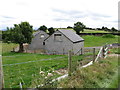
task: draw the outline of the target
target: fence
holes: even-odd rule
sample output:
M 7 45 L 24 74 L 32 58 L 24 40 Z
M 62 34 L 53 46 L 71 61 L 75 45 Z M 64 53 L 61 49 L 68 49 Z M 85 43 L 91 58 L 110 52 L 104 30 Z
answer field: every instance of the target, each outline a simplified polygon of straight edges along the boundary
M 106 45 L 104 46 L 100 48 L 101 47 L 97 48 L 85 48 L 80 50 L 84 50 L 80 52 L 84 52 L 84 58 L 85 56 L 84 60 L 80 61 L 78 60 L 75 61 L 74 58 L 75 60 L 74 56 L 75 58 L 75 54 L 73 57 L 70 50 L 68 54 L 68 75 L 71 76 L 71 73 L 75 71 L 74 70 L 78 68 L 79 66 L 81 68 L 86 67 L 93 64 L 95 62 L 101 59 L 102 59 L 106 58 L 109 51 L 110 45 Z M 82 61 L 84 62 L 84 65 L 83 63 L 81 67 L 80 65 Z
M 41 67 L 42 69 L 42 71 L 49 71 L 50 68 L 54 68 L 56 70 L 52 70 L 54 71 L 58 73 L 59 73 L 65 77 L 69 74 L 70 76 L 78 67 L 82 67 L 83 64 L 85 68 L 86 67 L 89 65 L 91 65 L 90 61 L 95 62 L 99 60 L 97 59 L 105 58 L 108 52 L 109 46 L 110 45 L 105 45 L 104 47 L 100 48 L 83 48 L 79 50 L 78 51 L 77 53 L 73 55 L 72 51 L 69 51 L 68 57 L 67 55 L 57 56 L 57 57 L 53 55 L 46 55 L 48 56 L 41 55 L 41 57 L 40 58 L 40 54 L 31 54 L 27 56 L 27 53 L 26 55 L 18 56 L 10 57 L 9 56 L 9 60 L 6 61 L 6 64 L 4 59 L 4 63 L 3 67 L 5 68 L 4 72 L 5 71 L 4 75 L 7 76 L 9 72 L 9 74 L 13 77 L 16 77 L 16 79 L 14 78 L 9 78 L 7 81 L 6 79 L 7 84 L 8 84 L 12 84 L 11 85 L 11 87 L 29 87 L 28 79 L 31 82 L 35 82 L 37 86 L 38 85 L 43 82 L 43 77 L 39 75 L 40 69 Z M 63 73 L 62 71 L 59 72 L 59 69 L 63 70 L 64 68 L 64 71 L 66 67 L 66 72 Z M 17 63 L 14 62 L 16 61 L 12 59 L 17 58 L 18 60 L 16 60 Z M 34 59 L 36 60 L 29 61 L 29 59 Z M 14 64 L 10 64 L 13 60 Z M 12 82 L 10 81 L 14 81 L 13 84 L 10 83 Z M 51 73 L 53 71 L 51 71 L 47 73 Z M 2 57 L 4 58 L 8 58 L 8 57 Z M 20 57 L 21 59 L 19 60 L 19 59 Z M 85 58 L 86 60 L 86 61 L 84 60 Z M 39 81 L 36 80 L 39 79 Z M 20 85 L 17 84 L 20 83 Z M 23 58 L 21 58 L 22 57 L 25 57 Z M 25 60 L 21 60 L 23 59 L 24 59 Z M 82 61 L 82 65 L 81 63 Z M 68 71 L 67 69 L 68 67 Z M 53 77 L 52 79 L 54 79 Z M 46 78 L 45 80 L 47 80 Z M 10 71 L 7 71 L 8 70 Z M 19 80 L 16 80 L 17 79 Z

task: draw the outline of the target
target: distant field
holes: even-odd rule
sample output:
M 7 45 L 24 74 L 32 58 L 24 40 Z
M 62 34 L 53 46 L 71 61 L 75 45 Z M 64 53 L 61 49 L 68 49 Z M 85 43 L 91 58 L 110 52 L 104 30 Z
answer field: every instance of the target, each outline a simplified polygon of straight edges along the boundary
M 83 32 L 81 31 L 80 33 L 111 33 L 103 30 L 94 30 L 84 29 L 84 31 Z M 66 30 L 74 30 L 72 29 L 65 29 Z M 62 30 L 62 29 L 61 28 L 61 30 Z M 63 29 L 63 30 L 64 30 L 64 29 Z
M 106 44 L 118 43 L 118 38 L 120 38 L 119 36 L 115 36 L 115 38 L 104 38 L 101 36 L 92 36 L 86 35 L 88 36 L 82 36 L 82 39 L 83 37 L 85 41 L 84 42 L 85 47 L 89 47 L 102 46 Z
M 1 44 L 2 48 L 2 54 L 3 54 L 7 53 L 13 50 L 13 48 L 17 47 L 18 45 L 19 44 L 9 43 L 11 44 L 3 43 Z
M 110 32 L 99 30 L 94 30 L 84 29 L 84 32 L 80 32 L 83 33 L 110 33 Z

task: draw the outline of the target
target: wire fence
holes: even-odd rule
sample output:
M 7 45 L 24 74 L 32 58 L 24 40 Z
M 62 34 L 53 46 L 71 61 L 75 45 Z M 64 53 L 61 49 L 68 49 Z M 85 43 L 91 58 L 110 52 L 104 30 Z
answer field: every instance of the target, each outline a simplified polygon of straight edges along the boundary
M 54 79 L 65 74 L 71 75 L 76 69 L 85 65 L 94 60 L 95 61 L 96 61 L 102 57 L 103 54 L 105 58 L 106 53 L 107 52 L 105 52 L 101 54 L 101 52 L 106 51 L 108 52 L 107 47 L 108 46 L 104 47 L 104 50 L 99 47 L 100 48 L 80 48 L 77 53 L 73 54 L 72 51 L 73 50 L 69 51 L 68 55 L 44 55 L 46 56 L 39 54 L 35 54 L 25 55 L 23 56 L 24 58 L 20 55 L 10 56 L 6 56 L 2 57 L 6 59 L 2 60 L 4 61 L 3 67 L 4 69 L 5 83 L 5 87 L 14 88 L 14 87 L 17 88 L 23 87 L 21 88 L 35 87 L 37 86 L 42 87 L 45 85 L 52 85 L 51 84 L 47 82 L 49 82 Z M 12 59 L 8 60 L 7 59 L 8 57 Z M 42 58 L 42 59 L 40 58 L 41 56 Z M 25 60 L 22 60 L 23 58 Z M 44 58 L 47 57 L 49 58 Z M 45 84 L 43 85 L 41 84 Z M 19 58 L 20 57 L 22 58 Z M 49 76 L 50 75 L 52 76 Z
M 92 47 L 94 48 L 91 47 L 87 48 L 81 48 L 76 54 L 72 54 L 72 51 L 69 51 L 68 58 L 68 72 L 70 76 L 72 72 L 73 73 L 77 68 L 89 63 L 91 61 L 95 60 L 96 57 L 100 48 L 101 47 L 95 47 L 97 48 Z

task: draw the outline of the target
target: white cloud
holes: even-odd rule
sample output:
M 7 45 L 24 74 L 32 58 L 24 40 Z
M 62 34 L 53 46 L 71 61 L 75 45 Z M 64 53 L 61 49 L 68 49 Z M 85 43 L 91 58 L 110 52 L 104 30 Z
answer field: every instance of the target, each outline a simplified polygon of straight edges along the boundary
M 21 22 L 22 21 L 27 21 L 35 27 L 37 27 L 37 28 L 42 25 L 45 25 L 49 27 L 62 27 L 73 26 L 75 22 L 79 21 L 83 22 L 86 26 L 93 27 L 99 27 L 106 26 L 110 28 L 113 27 L 117 28 L 117 24 L 118 23 L 114 22 L 118 20 L 118 0 L 1 0 L 0 5 L 0 12 L 1 10 L 0 17 L 0 29 L 6 28 L 6 26 L 10 27 L 14 25 L 13 24 L 17 23 L 17 24 Z M 7 17 L 11 17 L 12 18 L 7 18 Z

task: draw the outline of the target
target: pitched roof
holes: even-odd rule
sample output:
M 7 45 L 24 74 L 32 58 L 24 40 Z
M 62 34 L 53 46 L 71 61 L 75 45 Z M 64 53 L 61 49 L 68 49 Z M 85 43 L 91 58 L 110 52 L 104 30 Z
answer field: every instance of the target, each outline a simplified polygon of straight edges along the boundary
M 63 34 L 69 39 L 73 42 L 76 42 L 83 41 L 85 40 L 78 35 L 72 30 L 57 30 L 59 31 Z
M 40 33 L 44 32 L 46 35 L 47 33 L 41 30 L 40 30 L 38 31 L 34 33 L 33 32 L 33 36 L 35 36 L 39 34 Z
M 65 34 L 66 39 L 67 38 L 74 43 L 83 41 L 85 40 L 78 35 L 72 30 L 56 30 L 62 33 L 64 36 Z M 45 41 L 46 40 L 54 34 L 51 35 L 44 40 Z M 55 32 L 54 31 L 54 33 L 55 33 Z

